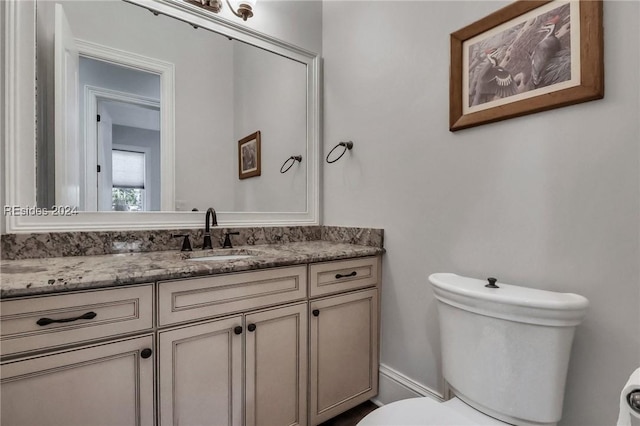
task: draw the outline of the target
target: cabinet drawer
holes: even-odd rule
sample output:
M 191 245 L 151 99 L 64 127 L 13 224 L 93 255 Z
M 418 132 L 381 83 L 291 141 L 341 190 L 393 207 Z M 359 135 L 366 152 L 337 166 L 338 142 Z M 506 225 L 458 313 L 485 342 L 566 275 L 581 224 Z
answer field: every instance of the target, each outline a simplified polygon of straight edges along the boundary
M 240 273 L 210 276 L 201 278 L 161 282 L 158 286 L 158 320 L 160 326 L 233 313 L 270 305 L 285 303 L 306 298 L 306 266 L 292 267 Z
M 310 265 L 310 296 L 313 297 L 377 285 L 378 281 L 379 259 L 377 256 L 357 259 L 314 264 Z
M 63 295 L 42 296 L 25 299 L 4 300 L 0 302 L 0 316 L 1 352 L 3 356 L 33 350 L 47 349 L 69 344 L 151 329 L 153 325 L 153 284 L 148 285 L 84 292 L 67 293 Z

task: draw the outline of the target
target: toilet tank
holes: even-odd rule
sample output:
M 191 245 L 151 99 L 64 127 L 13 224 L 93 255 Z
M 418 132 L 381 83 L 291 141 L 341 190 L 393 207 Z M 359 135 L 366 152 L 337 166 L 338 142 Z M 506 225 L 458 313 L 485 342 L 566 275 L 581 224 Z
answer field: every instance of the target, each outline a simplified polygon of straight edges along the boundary
M 487 281 L 464 277 L 448 273 L 440 273 L 429 276 L 438 304 L 444 378 L 456 396 L 485 414 L 515 425 L 553 425 L 561 419 L 566 376 L 575 328 L 583 320 L 589 301 L 580 295 L 553 292 L 497 283 L 498 288 L 486 288 Z

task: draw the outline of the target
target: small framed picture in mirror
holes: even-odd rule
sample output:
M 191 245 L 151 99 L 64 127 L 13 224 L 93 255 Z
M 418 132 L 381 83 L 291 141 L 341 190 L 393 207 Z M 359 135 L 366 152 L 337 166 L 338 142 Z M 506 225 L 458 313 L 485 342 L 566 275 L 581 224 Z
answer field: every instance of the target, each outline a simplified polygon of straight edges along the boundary
M 260 176 L 261 172 L 261 135 L 260 131 L 256 131 L 256 132 L 238 141 L 238 153 L 239 175 L 239 179 L 243 179 L 256 176 Z

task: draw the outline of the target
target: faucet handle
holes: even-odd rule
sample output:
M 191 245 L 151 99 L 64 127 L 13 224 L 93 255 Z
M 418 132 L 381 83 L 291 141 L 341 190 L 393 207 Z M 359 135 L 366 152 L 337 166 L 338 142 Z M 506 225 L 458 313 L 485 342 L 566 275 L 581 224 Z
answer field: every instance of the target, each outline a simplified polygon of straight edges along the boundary
M 172 236 L 173 238 L 177 238 L 184 237 L 183 243 L 182 244 L 181 251 L 192 251 L 191 242 L 190 244 L 189 234 L 173 234 Z
M 225 232 L 225 238 L 223 244 L 223 248 L 233 248 L 230 238 L 230 235 L 238 235 L 241 233 L 237 232 Z
M 202 249 L 205 250 L 214 248 L 212 246 L 212 242 L 211 237 L 209 232 L 205 232 L 204 238 L 203 245 Z

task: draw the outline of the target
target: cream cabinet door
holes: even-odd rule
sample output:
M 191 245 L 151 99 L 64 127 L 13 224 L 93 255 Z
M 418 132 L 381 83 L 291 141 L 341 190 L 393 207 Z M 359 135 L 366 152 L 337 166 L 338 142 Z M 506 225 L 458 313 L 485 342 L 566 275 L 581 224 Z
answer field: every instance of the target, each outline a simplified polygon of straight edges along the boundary
M 378 382 L 378 289 L 371 289 L 312 301 L 310 305 L 310 377 L 311 386 L 310 399 L 311 425 L 317 425 L 377 395 Z
M 280 426 L 307 425 L 307 302 L 299 304 L 248 314 L 245 319 L 247 328 L 246 338 L 246 391 L 245 395 L 246 407 L 246 426 Z
M 159 332 L 159 424 L 163 426 L 203 426 L 218 425 L 239 426 L 243 425 L 242 412 L 242 342 L 244 330 L 242 326 L 242 315 Z
M 45 426 L 150 425 L 154 425 L 154 370 L 153 337 L 149 335 L 137 338 L 122 340 L 100 345 L 89 346 L 3 363 L 1 367 L 1 413 L 0 422 L 4 425 Z

